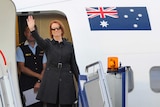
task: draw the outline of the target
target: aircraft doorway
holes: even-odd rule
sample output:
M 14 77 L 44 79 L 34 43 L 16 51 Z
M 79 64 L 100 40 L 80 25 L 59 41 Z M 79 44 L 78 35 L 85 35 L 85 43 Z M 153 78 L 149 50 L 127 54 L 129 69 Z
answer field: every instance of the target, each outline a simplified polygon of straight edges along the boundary
M 67 19 L 67 17 L 61 12 L 54 11 L 50 12 L 29 12 L 17 13 L 17 21 L 16 25 L 17 23 L 16 30 L 16 42 L 17 40 L 16 46 L 17 46 L 22 43 L 25 42 L 26 39 L 24 35 L 25 26 L 27 25 L 26 20 L 28 16 L 29 15 L 33 15 L 34 19 L 35 17 L 36 22 L 37 30 L 41 37 L 45 39 L 46 38 L 50 38 L 51 40 L 49 29 L 50 27 L 49 26 L 51 21 L 55 19 L 61 20 L 64 25 L 65 29 L 65 31 L 64 38 L 68 40 L 66 41 L 72 42 L 72 39 L 69 25 Z M 21 74 L 19 70 L 18 69 L 17 73 L 18 71 L 19 77 Z M 75 84 L 77 89 L 77 84 Z

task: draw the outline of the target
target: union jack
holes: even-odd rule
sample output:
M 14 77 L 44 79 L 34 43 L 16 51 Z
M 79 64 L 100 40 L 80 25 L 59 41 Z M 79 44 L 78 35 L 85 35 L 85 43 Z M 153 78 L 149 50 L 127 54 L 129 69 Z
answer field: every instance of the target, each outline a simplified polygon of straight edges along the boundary
M 106 18 L 106 16 L 108 16 L 114 18 L 118 18 L 119 17 L 118 14 L 117 10 L 116 9 L 115 11 L 116 7 L 110 7 L 104 8 L 106 7 L 99 7 L 97 8 L 93 7 L 95 8 L 91 7 L 87 7 L 86 9 L 88 17 L 89 18 L 93 18 L 99 16 L 101 17 L 99 18 Z

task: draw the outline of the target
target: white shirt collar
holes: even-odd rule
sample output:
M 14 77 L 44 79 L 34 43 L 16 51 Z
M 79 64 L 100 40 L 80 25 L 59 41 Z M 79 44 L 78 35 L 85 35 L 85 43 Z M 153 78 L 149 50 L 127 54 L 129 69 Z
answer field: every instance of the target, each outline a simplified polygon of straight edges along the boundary
M 27 39 L 24 44 L 25 45 L 29 45 L 30 46 L 29 42 L 28 41 Z M 34 47 L 36 47 L 38 45 L 36 41 Z

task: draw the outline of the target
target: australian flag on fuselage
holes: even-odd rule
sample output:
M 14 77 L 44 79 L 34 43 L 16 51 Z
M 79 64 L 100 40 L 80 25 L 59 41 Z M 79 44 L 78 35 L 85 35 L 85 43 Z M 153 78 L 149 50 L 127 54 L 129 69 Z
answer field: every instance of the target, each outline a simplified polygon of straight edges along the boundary
M 91 30 L 151 30 L 150 22 L 149 19 L 146 7 L 87 7 L 86 10 L 88 17 Z

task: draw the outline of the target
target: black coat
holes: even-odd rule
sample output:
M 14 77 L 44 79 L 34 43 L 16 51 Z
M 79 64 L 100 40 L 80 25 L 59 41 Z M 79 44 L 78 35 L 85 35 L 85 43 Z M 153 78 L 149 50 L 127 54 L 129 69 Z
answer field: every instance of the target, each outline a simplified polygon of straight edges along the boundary
M 68 42 L 64 39 L 63 38 L 63 42 L 59 43 L 57 41 L 53 40 L 45 39 L 45 40 L 40 37 L 36 31 L 33 31 L 32 34 L 33 36 L 36 40 L 38 44 L 38 45 L 44 49 L 47 57 L 47 66 L 45 71 L 44 76 L 42 80 L 41 86 L 38 92 L 37 99 L 48 103 L 52 103 L 55 104 L 58 99 L 60 105 L 61 104 L 73 104 L 73 103 L 76 99 L 76 93 L 73 76 L 75 75 L 77 82 L 78 80 L 79 70 L 76 62 L 74 52 L 73 45 L 69 42 Z

